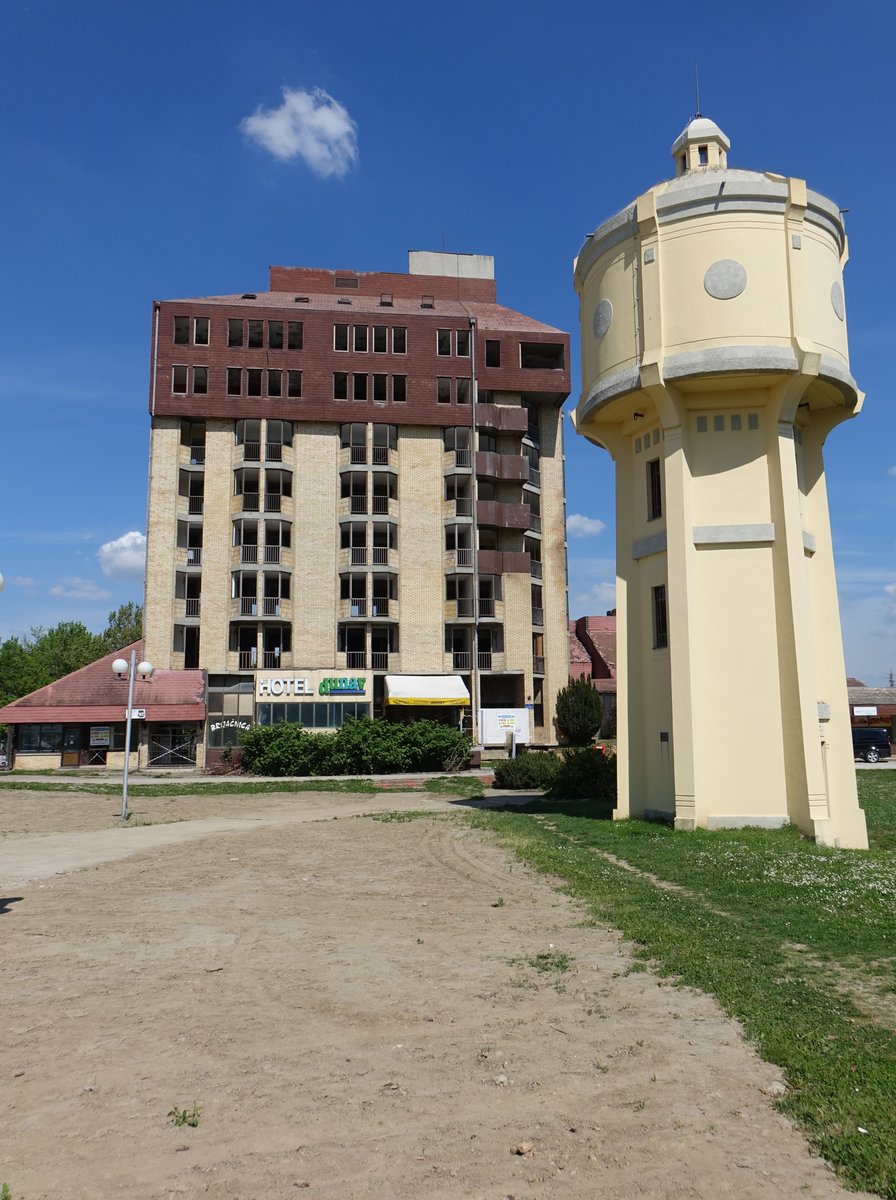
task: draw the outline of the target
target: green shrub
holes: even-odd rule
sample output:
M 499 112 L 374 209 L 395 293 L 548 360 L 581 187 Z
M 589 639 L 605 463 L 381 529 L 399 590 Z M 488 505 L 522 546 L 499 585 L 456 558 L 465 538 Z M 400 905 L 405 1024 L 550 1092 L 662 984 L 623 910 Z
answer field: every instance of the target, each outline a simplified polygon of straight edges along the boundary
M 548 789 L 553 797 L 567 799 L 591 799 L 615 806 L 617 792 L 616 781 L 616 755 L 600 747 L 565 748 L 561 753 L 558 769 Z
M 558 731 L 574 746 L 587 746 L 600 729 L 602 717 L 602 706 L 600 696 L 588 678 L 570 679 L 569 684 L 558 692 L 556 703 L 555 718 Z
M 421 721 L 404 724 L 362 718 L 348 721 L 335 733 L 309 733 L 297 725 L 283 723 L 271 726 L 255 726 L 244 734 L 241 742 L 244 768 L 250 773 L 277 776 L 297 776 L 356 775 L 411 771 L 444 770 L 449 759 L 467 761 L 469 757 L 469 742 L 465 735 L 454 727 L 431 721 Z
M 552 753 L 526 752 L 514 758 L 496 762 L 494 769 L 495 776 L 494 787 L 514 789 L 548 788 L 552 783 L 561 765 L 560 760 Z

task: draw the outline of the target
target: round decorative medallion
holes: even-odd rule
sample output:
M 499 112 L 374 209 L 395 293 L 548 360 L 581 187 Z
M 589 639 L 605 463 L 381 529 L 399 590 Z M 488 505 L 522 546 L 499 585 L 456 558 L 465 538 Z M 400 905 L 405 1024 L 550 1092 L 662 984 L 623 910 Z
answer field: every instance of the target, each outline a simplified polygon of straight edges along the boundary
M 715 262 L 706 270 L 703 281 L 705 290 L 711 297 L 722 300 L 732 299 L 738 296 L 745 290 L 747 283 L 747 272 L 741 263 L 733 259 L 722 259 Z
M 606 299 L 601 299 L 595 309 L 593 321 L 593 330 L 596 337 L 601 338 L 607 333 L 612 323 L 613 315 L 613 307 L 611 302 Z
M 830 293 L 831 303 L 835 313 L 840 321 L 844 321 L 845 317 L 845 311 L 843 290 L 838 280 L 832 284 Z

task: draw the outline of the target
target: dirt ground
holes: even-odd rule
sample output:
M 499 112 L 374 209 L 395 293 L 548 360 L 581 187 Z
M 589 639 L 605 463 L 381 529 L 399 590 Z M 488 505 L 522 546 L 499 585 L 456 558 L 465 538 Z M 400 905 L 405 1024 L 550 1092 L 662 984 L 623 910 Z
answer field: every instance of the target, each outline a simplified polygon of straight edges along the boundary
M 115 798 L 0 792 L 0 932 L 4 941 L 0 1068 L 5 1112 L 0 1134 L 0 1177 L 16 1200 L 203 1197 L 273 1200 L 292 1196 L 528 1200 L 633 1197 L 831 1198 L 849 1196 L 770 1101 L 778 1072 L 759 1060 L 709 998 L 631 971 L 626 946 L 614 931 L 586 924 L 578 907 L 451 814 L 447 797 L 313 795 L 136 801 L 142 820 L 190 819 L 135 829 L 114 828 Z M 402 821 L 355 814 L 400 807 L 432 809 L 433 817 Z M 168 1113 L 200 1109 L 198 1126 L 176 1126 Z M 105 839 L 125 855 L 103 861 Z M 98 858 L 90 866 L 84 850 L 93 840 Z

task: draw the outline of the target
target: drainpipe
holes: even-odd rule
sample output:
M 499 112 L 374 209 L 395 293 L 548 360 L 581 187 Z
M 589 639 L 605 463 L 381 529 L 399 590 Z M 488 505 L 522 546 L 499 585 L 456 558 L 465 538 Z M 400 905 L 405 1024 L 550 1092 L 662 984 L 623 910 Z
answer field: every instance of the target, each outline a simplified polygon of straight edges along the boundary
M 479 718 L 480 696 L 480 679 L 478 662 L 479 632 L 479 579 L 478 556 L 478 499 L 475 461 L 477 441 L 477 415 L 478 387 L 476 369 L 476 332 L 477 322 L 475 316 L 469 316 L 471 342 L 471 457 L 470 464 L 471 480 L 472 532 L 473 599 L 472 655 L 471 674 L 472 740 L 475 747 L 480 741 Z

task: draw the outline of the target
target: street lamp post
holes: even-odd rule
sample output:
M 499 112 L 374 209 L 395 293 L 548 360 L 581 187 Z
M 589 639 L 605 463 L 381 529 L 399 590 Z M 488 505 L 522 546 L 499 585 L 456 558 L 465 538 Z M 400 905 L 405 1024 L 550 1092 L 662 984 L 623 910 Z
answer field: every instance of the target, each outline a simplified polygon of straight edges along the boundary
M 112 665 L 113 673 L 120 679 L 127 673 L 128 679 L 128 699 L 126 717 L 126 730 L 121 817 L 125 821 L 128 816 L 129 765 L 131 746 L 131 737 L 135 680 L 137 674 L 144 680 L 150 677 L 154 669 L 150 663 L 143 661 L 137 664 L 135 650 L 131 650 L 129 662 L 122 658 L 115 659 Z

